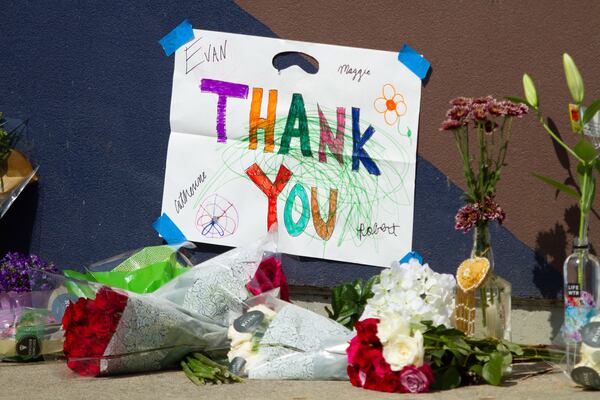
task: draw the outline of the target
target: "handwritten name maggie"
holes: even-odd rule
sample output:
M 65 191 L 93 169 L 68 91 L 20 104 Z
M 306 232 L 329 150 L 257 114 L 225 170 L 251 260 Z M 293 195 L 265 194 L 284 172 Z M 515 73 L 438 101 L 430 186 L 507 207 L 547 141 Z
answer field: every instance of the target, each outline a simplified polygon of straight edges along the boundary
M 380 224 L 376 222 L 371 226 L 367 226 L 362 222 L 357 229 L 357 234 L 360 240 L 372 236 L 386 233 L 390 235 L 398 236 L 395 230 L 401 226 L 394 224 L 394 223 L 390 225 L 385 223 Z
M 203 170 L 198 176 L 189 187 L 187 187 L 180 191 L 179 196 L 174 201 L 175 209 L 178 214 L 186 205 L 189 199 L 193 197 L 197 191 L 199 187 L 206 179 L 206 174 Z
M 344 64 L 339 66 L 338 71 L 340 75 L 348 75 L 352 76 L 352 80 L 355 81 L 360 82 L 363 77 L 363 76 L 370 75 L 371 73 L 369 69 L 365 69 L 353 67 L 348 64 Z

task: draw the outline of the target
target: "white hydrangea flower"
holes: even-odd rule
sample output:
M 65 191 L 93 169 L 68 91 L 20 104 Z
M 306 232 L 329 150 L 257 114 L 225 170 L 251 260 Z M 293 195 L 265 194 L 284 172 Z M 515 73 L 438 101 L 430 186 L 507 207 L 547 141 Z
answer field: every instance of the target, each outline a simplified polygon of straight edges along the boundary
M 383 271 L 380 275 L 380 282 L 373 286 L 373 297 L 369 299 L 362 318 L 372 317 L 381 319 L 386 313 L 396 313 L 411 324 L 417 324 L 423 321 L 430 320 L 436 325 L 442 325 L 451 326 L 450 319 L 453 313 L 456 282 L 454 276 L 447 274 L 439 274 L 432 270 L 428 264 L 421 265 L 417 258 L 412 258 L 409 262 L 405 263 L 394 262 L 390 268 Z

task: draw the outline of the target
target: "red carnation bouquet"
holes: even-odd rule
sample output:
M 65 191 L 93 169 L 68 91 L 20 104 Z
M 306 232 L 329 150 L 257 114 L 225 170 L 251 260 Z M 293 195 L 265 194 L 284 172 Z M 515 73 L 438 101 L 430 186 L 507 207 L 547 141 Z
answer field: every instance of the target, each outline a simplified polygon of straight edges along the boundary
M 434 376 L 430 366 L 424 361 L 423 335 L 419 330 L 412 331 L 407 321 L 397 314 L 389 314 L 384 319 L 368 318 L 355 324 L 357 334 L 351 341 L 347 350 L 348 362 L 347 372 L 351 382 L 355 386 L 377 391 L 403 393 L 415 393 L 428 392 L 430 387 L 434 382 Z

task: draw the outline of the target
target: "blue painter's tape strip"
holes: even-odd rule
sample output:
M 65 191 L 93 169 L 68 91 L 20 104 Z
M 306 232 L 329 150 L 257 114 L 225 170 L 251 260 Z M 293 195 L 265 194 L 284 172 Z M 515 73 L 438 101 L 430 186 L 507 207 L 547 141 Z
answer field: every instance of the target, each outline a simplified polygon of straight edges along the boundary
M 401 62 L 420 78 L 422 80 L 425 78 L 430 68 L 430 62 L 426 59 L 407 44 L 404 44 L 398 55 L 398 60 Z
M 165 212 L 152 224 L 153 228 L 157 231 L 168 244 L 173 245 L 182 243 L 187 241 L 186 237 L 170 218 L 168 216 Z
M 185 20 L 169 33 L 161 39 L 159 41 L 166 55 L 169 56 L 182 46 L 190 41 L 194 39 L 194 35 L 192 27 L 188 20 Z
M 408 263 L 413 258 L 418 260 L 420 264 L 423 264 L 423 259 L 421 255 L 417 252 L 413 251 L 409 251 L 400 261 L 399 260 L 400 264 Z

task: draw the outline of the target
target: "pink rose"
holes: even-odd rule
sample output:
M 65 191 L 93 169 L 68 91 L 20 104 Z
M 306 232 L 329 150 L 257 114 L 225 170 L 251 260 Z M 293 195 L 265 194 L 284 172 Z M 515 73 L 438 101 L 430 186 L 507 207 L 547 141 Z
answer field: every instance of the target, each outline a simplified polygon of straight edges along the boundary
M 432 376 L 430 367 L 425 363 L 420 369 L 412 365 L 404 367 L 400 372 L 399 376 L 400 380 L 401 392 L 408 393 L 420 393 L 429 391 L 429 387 L 432 382 Z

